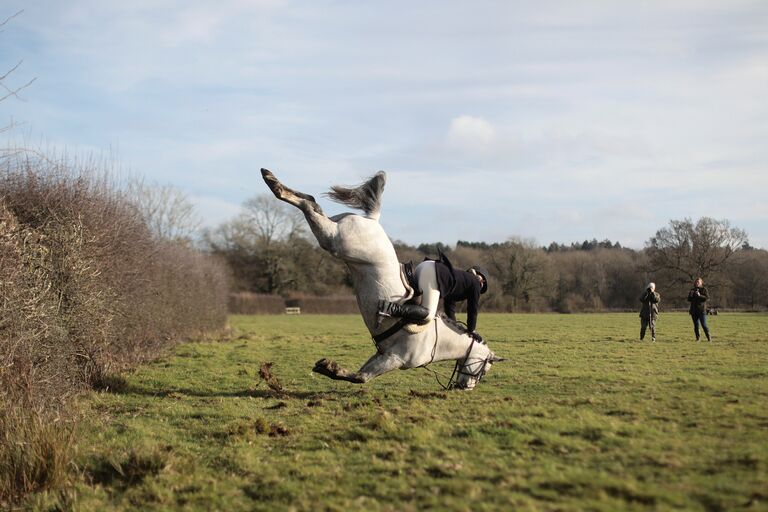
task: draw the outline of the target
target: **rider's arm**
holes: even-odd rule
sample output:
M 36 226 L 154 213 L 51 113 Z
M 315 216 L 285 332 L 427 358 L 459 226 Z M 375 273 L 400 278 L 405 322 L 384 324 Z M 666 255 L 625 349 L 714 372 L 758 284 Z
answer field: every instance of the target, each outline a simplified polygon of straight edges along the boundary
M 469 292 L 467 299 L 467 326 L 469 331 L 472 332 L 476 331 L 480 291 L 482 286 L 478 281 L 474 281 L 471 289 Z
M 451 300 L 444 300 L 443 308 L 445 313 L 450 319 L 455 320 L 456 320 L 455 309 L 455 301 Z

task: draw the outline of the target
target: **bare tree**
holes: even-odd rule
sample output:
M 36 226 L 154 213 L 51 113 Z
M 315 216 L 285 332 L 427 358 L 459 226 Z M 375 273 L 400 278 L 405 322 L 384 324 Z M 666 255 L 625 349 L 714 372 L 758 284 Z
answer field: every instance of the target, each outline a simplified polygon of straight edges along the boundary
M 301 260 L 296 253 L 309 250 L 304 235 L 301 213 L 297 210 L 288 206 L 269 195 L 264 194 L 255 196 L 244 203 L 242 212 L 235 218 L 206 233 L 205 240 L 213 253 L 223 256 L 229 263 L 235 275 L 238 287 L 253 291 L 269 293 L 280 293 L 297 285 L 297 281 L 300 277 L 295 268 L 296 262 Z
M 673 282 L 680 283 L 690 282 L 698 276 L 706 278 L 721 270 L 730 257 L 747 241 L 746 231 L 731 226 L 728 220 L 718 220 L 707 217 L 703 217 L 694 224 L 690 219 L 678 220 L 671 220 L 669 226 L 661 229 L 645 244 L 649 256 L 651 271 L 668 271 Z
M 128 189 L 129 198 L 138 208 L 146 224 L 154 235 L 162 239 L 174 241 L 190 242 L 200 228 L 201 220 L 197 214 L 193 205 L 185 193 L 172 185 L 150 185 L 138 180 L 129 184 Z
M 24 60 L 19 60 L 18 62 L 0 76 L 0 102 L 1 102 L 11 97 L 21 100 L 18 93 L 32 84 L 36 79 L 35 77 L 20 85 L 8 85 L 8 80 L 14 72 L 18 71 Z M 6 26 L 11 20 L 20 15 L 24 11 L 22 10 L 7 18 L 0 22 L 0 33 L 4 32 Z M 15 125 L 12 121 L 8 125 L 0 127 L 0 133 L 1 133 L 10 129 Z
M 768 307 L 768 251 L 757 249 L 740 250 L 729 264 L 728 275 L 731 283 L 734 305 L 747 307 L 754 310 Z
M 259 242 L 267 246 L 276 241 L 286 241 L 304 235 L 304 224 L 301 212 L 285 204 L 266 194 L 260 194 L 246 201 L 243 206 L 243 219 L 252 229 Z
M 527 305 L 549 288 L 549 263 L 545 253 L 536 245 L 534 240 L 526 240 L 518 238 L 511 238 L 506 242 L 493 247 L 487 251 L 486 258 L 491 273 L 498 281 L 504 295 L 512 297 L 516 308 L 522 304 Z

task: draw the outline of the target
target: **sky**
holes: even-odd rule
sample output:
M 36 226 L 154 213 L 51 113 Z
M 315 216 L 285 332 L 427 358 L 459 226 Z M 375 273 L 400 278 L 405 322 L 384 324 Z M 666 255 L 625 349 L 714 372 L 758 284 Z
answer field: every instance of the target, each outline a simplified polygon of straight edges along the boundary
M 637 249 L 672 219 L 714 217 L 746 230 L 752 245 L 768 249 L 768 2 L 732 0 L 628 1 L 434 1 L 132 0 L 2 0 L 0 20 L 24 10 L 0 32 L 0 73 L 24 61 L 5 81 L 9 87 L 37 79 L 16 98 L 0 102 L 0 127 L 12 119 L 17 127 L 2 135 L 8 144 L 22 144 L 69 155 L 106 155 L 124 169 L 155 183 L 174 185 L 190 196 L 206 226 L 213 227 L 237 215 L 244 200 L 268 192 L 257 171 L 268 167 L 288 186 L 318 197 L 333 184 L 354 185 L 381 169 L 388 173 L 380 221 L 391 238 L 411 244 L 465 241 L 503 242 L 511 237 L 531 238 L 542 245 L 606 238 Z M 328 214 L 344 212 L 345 207 L 320 199 Z

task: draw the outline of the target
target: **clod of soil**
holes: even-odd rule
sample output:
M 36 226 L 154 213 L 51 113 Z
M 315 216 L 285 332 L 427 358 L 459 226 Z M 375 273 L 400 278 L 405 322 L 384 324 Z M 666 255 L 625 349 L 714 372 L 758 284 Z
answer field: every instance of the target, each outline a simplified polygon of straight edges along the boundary
M 270 428 L 269 435 L 271 437 L 281 437 L 289 435 L 290 431 L 285 427 L 277 424 L 273 424 Z
M 283 388 L 276 376 L 272 372 L 272 367 L 274 363 L 270 362 L 266 362 L 261 364 L 259 371 L 259 375 L 266 383 L 269 388 L 274 391 L 278 393 L 282 392 Z

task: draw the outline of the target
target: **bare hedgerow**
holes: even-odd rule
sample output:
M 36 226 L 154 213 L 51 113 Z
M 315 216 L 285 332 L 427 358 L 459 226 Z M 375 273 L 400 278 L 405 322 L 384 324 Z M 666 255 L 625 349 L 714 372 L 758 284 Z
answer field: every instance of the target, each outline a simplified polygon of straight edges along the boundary
M 102 387 L 114 382 L 114 373 L 158 355 L 171 342 L 205 331 L 224 327 L 229 276 L 222 263 L 187 246 L 156 237 L 135 205 L 98 167 L 51 160 L 25 151 L 0 159 L 0 431 L 0 505 L 32 491 L 55 487 L 67 480 L 71 439 L 63 422 L 55 422 L 68 396 L 88 386 Z
M 67 389 L 97 383 L 104 375 L 156 355 L 169 341 L 224 325 L 226 311 L 227 275 L 223 265 L 185 245 L 156 238 L 138 208 L 97 169 L 83 167 L 73 168 L 67 164 L 26 156 L 7 162 L 0 179 L 0 195 L 4 205 L 8 237 L 14 236 L 18 261 L 4 263 L 5 271 L 36 279 L 36 286 L 24 285 L 14 293 L 28 294 L 39 288 L 40 299 L 26 317 L 45 319 L 45 324 L 34 338 L 41 347 L 56 346 L 55 354 L 43 359 L 54 365 L 46 372 L 58 388 Z M 14 300 L 5 302 L 16 308 L 24 302 Z M 2 351 L 2 357 L 9 357 L 10 349 Z M 30 332 L 21 327 L 25 337 Z

